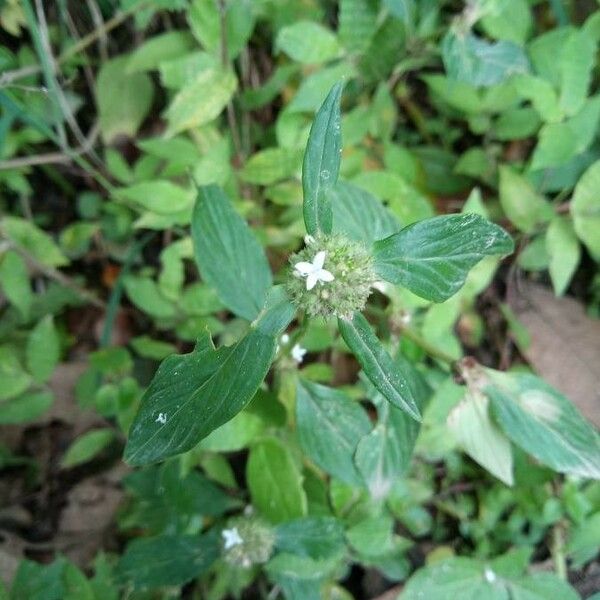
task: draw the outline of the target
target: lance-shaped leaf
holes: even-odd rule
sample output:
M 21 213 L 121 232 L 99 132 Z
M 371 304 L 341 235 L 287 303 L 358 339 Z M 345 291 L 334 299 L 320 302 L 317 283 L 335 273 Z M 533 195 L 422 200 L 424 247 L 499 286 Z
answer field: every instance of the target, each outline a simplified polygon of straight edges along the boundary
M 203 279 L 214 288 L 223 304 L 235 314 L 252 321 L 263 307 L 267 292 L 272 282 L 271 272 L 264 251 L 241 216 L 236 212 L 227 196 L 218 186 L 212 185 L 199 188 L 198 195 L 192 219 L 192 233 L 196 260 Z
M 329 192 L 337 181 L 341 159 L 341 126 L 340 101 L 343 87 L 343 83 L 338 83 L 331 90 L 317 113 L 311 128 L 304 158 L 302 172 L 302 178 L 304 201 L 303 207 L 304 219 L 307 232 L 312 235 L 319 233 L 329 234 L 332 230 L 333 214 Z
M 208 335 L 202 336 L 193 352 L 186 355 L 172 356 L 163 361 L 145 394 L 139 411 L 131 427 L 125 453 L 125 460 L 134 466 L 157 461 L 189 450 L 212 431 L 229 420 L 245 407 L 266 375 L 274 355 L 276 343 L 275 337 L 266 335 L 259 330 L 253 330 L 232 347 L 225 347 L 215 350 Z
M 476 214 L 456 214 L 430 218 L 410 225 L 393 235 L 374 244 L 375 269 L 379 276 L 389 282 L 402 285 L 417 295 L 434 302 L 443 302 L 457 292 L 463 285 L 470 269 L 487 255 L 506 255 L 513 251 L 514 245 L 510 235 L 500 227 Z
M 525 373 L 504 373 L 490 369 L 484 369 L 489 382 L 483 392 L 490 398 L 492 414 L 498 424 L 511 440 L 542 463 L 560 472 L 574 474 L 586 477 L 600 479 L 600 436 L 593 426 L 585 420 L 570 401 L 538 377 Z
M 403 373 L 399 364 L 394 361 L 378 339 L 364 316 L 356 311 L 351 319 L 338 318 L 339 329 L 344 340 L 357 359 L 365 374 L 377 390 L 393 405 L 405 411 L 415 419 L 420 421 L 421 417 L 410 385 L 405 373 Z

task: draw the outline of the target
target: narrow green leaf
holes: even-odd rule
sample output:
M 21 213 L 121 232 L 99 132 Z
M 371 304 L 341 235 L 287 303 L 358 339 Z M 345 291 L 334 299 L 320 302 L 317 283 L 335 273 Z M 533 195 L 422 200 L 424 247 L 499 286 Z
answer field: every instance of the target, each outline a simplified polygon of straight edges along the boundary
M 307 501 L 306 494 L 302 486 L 302 477 L 290 451 L 282 442 L 274 438 L 267 438 L 255 445 L 250 452 L 246 468 L 246 477 L 253 504 L 263 515 L 267 519 L 274 523 L 282 522 L 301 517 L 307 512 Z
M 572 222 L 569 218 L 557 216 L 551 222 L 546 233 L 546 248 L 549 259 L 549 271 L 555 293 L 558 296 L 562 295 L 566 290 L 579 263 L 581 253 L 580 244 L 577 238 Z
M 31 379 L 30 374 L 26 373 L 16 353 L 15 348 L 7 345 L 0 346 L 0 401 L 9 399 L 17 396 L 26 390 L 31 383 Z
M 0 286 L 5 296 L 19 311 L 24 317 L 28 316 L 34 297 L 31 288 L 28 270 L 24 260 L 16 251 L 9 250 L 0 257 Z
M 5 401 L 0 405 L 0 424 L 5 425 L 17 424 L 30 422 L 36 419 L 46 412 L 53 403 L 54 397 L 51 392 L 41 391 L 28 391 L 23 394 Z
M 377 12 L 372 3 L 368 0 L 340 0 L 339 5 L 339 30 L 338 34 L 341 41 L 344 46 L 349 53 L 363 53 L 368 47 L 377 27 Z
M 129 544 L 117 567 L 117 575 L 124 584 L 129 584 L 138 589 L 163 587 L 168 586 L 180 586 L 197 577 L 206 571 L 218 557 L 220 551 L 219 540 L 213 532 L 203 535 L 162 535 L 157 537 L 136 539 Z
M 37 383 L 42 383 L 50 377 L 59 361 L 60 357 L 60 341 L 51 315 L 47 315 L 33 328 L 28 337 L 26 349 L 26 358 L 27 368 Z
M 252 325 L 255 328 L 265 334 L 277 337 L 282 333 L 293 319 L 296 312 L 296 308 L 290 301 L 285 290 L 285 285 L 278 285 L 270 289 L 267 295 L 264 307 L 263 308 Z
M 297 427 L 300 444 L 307 456 L 324 471 L 349 484 L 358 484 L 361 480 L 353 461 L 358 443 L 370 430 L 369 420 L 363 408 L 357 403 L 351 400 L 341 391 L 300 379 L 297 386 L 296 405 L 296 413 Z
M 302 172 L 304 203 L 303 207 L 305 224 L 307 232 L 312 235 L 319 233 L 331 234 L 333 217 L 331 202 L 328 194 L 337 181 L 341 160 L 341 124 L 340 103 L 343 87 L 343 83 L 337 83 L 331 90 L 317 113 L 311 128 L 304 158 Z
M 212 185 L 199 188 L 198 195 L 192 219 L 192 235 L 196 260 L 203 279 L 215 289 L 224 305 L 237 315 L 251 321 L 255 318 L 263 308 L 267 292 L 271 285 L 272 279 L 268 262 L 262 248 L 243 219 L 238 214 L 225 194 L 219 187 Z
M 267 372 L 275 352 L 276 339 L 254 328 L 234 346 L 215 349 L 208 335 L 201 337 L 194 351 L 185 355 L 172 356 L 163 361 L 142 399 L 141 406 L 130 429 L 128 442 L 125 451 L 125 460 L 134 466 L 158 461 L 190 449 L 211 432 L 229 420 L 244 408 L 252 398 Z
M 177 313 L 175 304 L 163 295 L 155 281 L 147 277 L 140 277 L 131 275 L 125 278 L 124 282 L 124 286 L 128 296 L 133 303 L 140 309 L 147 314 L 158 319 L 167 319 L 175 317 Z
M 560 104 L 567 115 L 574 115 L 582 108 L 587 96 L 593 68 L 596 61 L 596 43 L 592 36 L 582 29 L 570 32 L 561 50 L 559 64 L 561 80 L 561 87 Z
M 260 185 L 269 185 L 290 177 L 296 173 L 300 166 L 301 162 L 301 154 L 295 149 L 276 147 L 278 148 L 270 148 L 258 152 L 249 159 L 240 173 L 240 177 L 247 182 Z
M 572 403 L 553 388 L 538 377 L 525 373 L 504 373 L 490 369 L 484 369 L 489 382 L 483 391 L 489 396 L 493 415 L 498 424 L 512 441 L 541 462 L 560 472 L 569 473 L 592 478 L 600 479 L 600 437 L 594 427 L 585 420 Z
M 338 319 L 339 330 L 344 340 L 357 359 L 365 374 L 377 390 L 382 394 L 385 399 L 395 406 L 405 411 L 413 418 L 420 422 L 421 416 L 409 383 L 399 365 L 395 363 L 376 336 L 363 314 L 356 312 L 351 319 Z
M 374 244 L 375 268 L 380 277 L 392 283 L 399 284 L 425 299 L 437 302 L 443 302 L 457 292 L 463 285 L 470 269 L 487 255 L 505 255 L 512 252 L 514 246 L 511 237 L 500 227 L 476 214 L 456 214 L 435 217 L 412 224 L 393 235 Z
M 128 61 L 126 69 L 128 73 L 157 69 L 160 63 L 169 60 L 183 56 L 193 50 L 196 45 L 193 36 L 187 31 L 176 30 L 159 35 L 154 35 L 133 52 Z
M 166 135 L 170 136 L 185 130 L 201 126 L 215 119 L 222 111 L 230 100 L 237 87 L 237 80 L 235 74 L 230 71 L 224 71 L 214 68 L 207 68 L 199 73 L 181 89 L 172 101 L 165 113 L 169 124 Z
M 100 452 L 109 445 L 115 436 L 113 429 L 100 429 L 98 430 L 88 431 L 76 439 L 69 447 L 63 456 L 61 463 L 62 468 L 71 468 L 86 462 L 92 459 Z
M 120 200 L 126 200 L 134 203 L 140 208 L 161 214 L 167 215 L 187 209 L 191 208 L 194 198 L 194 194 L 191 190 L 178 186 L 167 180 L 154 180 L 152 181 L 145 181 L 126 187 L 118 189 L 115 194 L 115 197 Z

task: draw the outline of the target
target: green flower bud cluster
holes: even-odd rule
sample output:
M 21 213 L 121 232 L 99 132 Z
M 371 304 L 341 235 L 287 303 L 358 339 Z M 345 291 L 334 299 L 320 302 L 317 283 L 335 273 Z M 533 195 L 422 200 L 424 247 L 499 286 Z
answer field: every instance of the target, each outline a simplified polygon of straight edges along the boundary
M 253 516 L 244 516 L 230 519 L 227 528 L 222 531 L 223 545 L 223 556 L 226 562 L 239 567 L 248 568 L 256 564 L 266 563 L 271 556 L 275 540 L 274 532 L 269 526 L 259 519 Z
M 310 316 L 334 317 L 349 317 L 355 312 L 363 309 L 377 279 L 373 269 L 373 259 L 364 244 L 349 239 L 341 235 L 321 236 L 306 236 L 306 247 L 290 257 L 291 270 L 287 285 L 287 290 L 291 300 Z

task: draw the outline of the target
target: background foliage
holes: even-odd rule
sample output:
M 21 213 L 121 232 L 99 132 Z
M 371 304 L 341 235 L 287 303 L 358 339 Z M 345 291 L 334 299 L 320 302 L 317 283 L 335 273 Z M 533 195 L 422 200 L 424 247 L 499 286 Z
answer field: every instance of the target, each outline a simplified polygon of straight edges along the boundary
M 535 282 L 576 300 L 594 320 L 600 309 L 600 162 L 597 66 L 600 14 L 594 1 L 452 0 L 85 0 L 4 0 L 0 5 L 3 44 L 0 48 L 0 398 L 3 556 L 1 597 L 20 599 L 201 598 L 370 599 L 390 589 L 391 598 L 587 598 L 600 588 L 597 558 L 600 536 L 600 446 L 597 432 L 564 395 L 531 372 L 530 337 L 512 299 Z M 369 245 L 415 223 L 403 239 L 374 244 L 378 275 L 406 287 L 380 283 L 363 313 L 338 330 L 335 320 L 294 321 L 291 326 L 273 285 L 286 281 L 289 255 L 301 248 L 306 224 L 310 233 L 328 228 Z M 446 233 L 418 221 L 450 212 L 477 225 L 477 249 L 496 221 L 512 234 L 517 251 L 505 260 L 493 244 L 461 285 L 444 287 L 450 275 L 474 267 L 472 257 L 427 254 Z M 146 439 L 138 424 L 158 409 L 140 399 L 148 387 L 147 397 L 192 398 L 180 420 L 185 436 Z M 350 354 L 360 342 L 372 345 L 380 363 L 407 373 L 413 414 L 422 414 L 422 424 L 407 416 L 392 389 L 371 385 L 367 360 Z M 320 138 L 309 134 L 316 113 L 333 87 L 325 108 L 341 105 L 340 123 Z M 239 555 L 224 546 L 222 532 L 237 529 L 250 541 Z M 188 386 L 193 376 L 194 390 L 213 390 L 214 410 Z M 332 215 L 320 212 L 323 196 L 331 200 Z M 554 339 L 548 353 L 559 353 L 564 339 Z M 392 251 L 407 257 L 406 264 L 388 259 Z M 561 325 L 574 330 L 574 312 Z

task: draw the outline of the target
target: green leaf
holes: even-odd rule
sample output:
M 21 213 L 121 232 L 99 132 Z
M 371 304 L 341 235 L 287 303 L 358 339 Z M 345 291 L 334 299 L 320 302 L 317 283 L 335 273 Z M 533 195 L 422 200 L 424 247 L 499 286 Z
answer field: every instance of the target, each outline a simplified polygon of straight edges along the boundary
M 34 297 L 31 289 L 28 270 L 24 259 L 15 251 L 9 250 L 0 257 L 0 285 L 5 296 L 19 311 L 24 317 L 28 317 Z
M 593 165 L 588 168 L 576 185 L 571 204 L 571 212 L 576 233 L 596 260 L 600 262 L 600 196 L 597 192 L 600 188 L 600 161 L 596 161 Z
M 313 21 L 299 21 L 280 29 L 276 39 L 276 48 L 284 52 L 294 61 L 305 64 L 314 64 L 326 62 L 336 57 L 340 51 L 336 36 L 329 30 L 323 26 Z
M 31 378 L 29 374 L 25 372 L 13 347 L 6 345 L 0 346 L 0 401 L 9 399 L 19 395 L 27 389 L 31 382 Z
M 139 356 L 155 360 L 162 360 L 167 357 L 167 356 L 176 352 L 176 348 L 173 344 L 159 340 L 154 339 L 146 335 L 142 335 L 132 339 L 130 341 L 131 346 Z
M 136 539 L 128 545 L 124 555 L 120 558 L 117 569 L 117 575 L 124 584 L 132 585 L 135 589 L 143 589 L 170 586 L 180 586 L 206 572 L 218 557 L 220 550 L 218 538 L 213 532 L 202 535 L 162 535 L 157 537 Z
M 186 31 L 171 31 L 160 35 L 156 35 L 152 37 L 133 52 L 129 58 L 127 65 L 127 72 L 130 73 L 157 69 L 160 63 L 166 60 L 174 59 L 184 55 L 194 49 L 195 45 L 194 39 L 192 35 Z
M 566 217 L 557 216 L 551 222 L 546 233 L 546 247 L 549 258 L 549 271 L 555 293 L 558 296 L 562 295 L 566 290 L 579 263 L 581 251 L 579 243 L 571 220 Z
M 303 210 L 306 229 L 309 234 L 314 235 L 320 233 L 331 234 L 333 216 L 329 192 L 337 182 L 341 159 L 341 124 L 340 103 L 343 87 L 343 83 L 338 83 L 331 90 L 317 113 L 311 128 L 304 158 L 302 172 L 302 179 L 304 198 Z
M 352 526 L 346 533 L 349 542 L 352 547 L 363 555 L 374 557 L 383 555 L 393 549 L 393 531 L 394 523 L 392 518 L 387 515 L 369 517 Z
M 512 42 L 506 41 L 491 43 L 477 37 L 471 33 L 459 34 L 450 31 L 443 39 L 441 48 L 445 68 L 450 78 L 477 86 L 490 86 L 500 83 L 515 73 L 525 73 L 529 71 L 529 62 L 522 48 Z
M 525 373 L 503 373 L 489 369 L 484 369 L 489 381 L 484 390 L 491 400 L 492 413 L 497 423 L 512 441 L 544 464 L 560 472 L 569 473 L 592 478 L 600 478 L 600 437 L 593 427 L 580 414 L 573 404 L 544 381 L 533 375 Z
M 524 44 L 532 27 L 532 15 L 527 0 L 497 0 L 491 3 L 494 8 L 484 15 L 480 22 L 485 32 L 493 38 L 501 40 L 507 40 L 520 45 Z
M 499 195 L 502 208 L 512 223 L 525 233 L 531 233 L 537 226 L 551 217 L 553 212 L 543 197 L 539 195 L 525 178 L 507 166 L 501 166 L 499 172 L 500 176 L 499 185 Z
M 551 84 L 546 80 L 536 76 L 523 74 L 514 77 L 512 80 L 518 93 L 524 98 L 531 101 L 534 108 L 545 122 L 557 122 L 563 119 L 563 112 L 560 106 L 556 92 Z
M 256 444 L 251 450 L 246 467 L 246 478 L 253 505 L 271 522 L 278 523 L 301 517 L 307 512 L 307 500 L 305 492 L 302 486 L 302 477 L 290 451 L 282 442 L 274 438 L 267 438 Z
M 198 195 L 192 219 L 192 232 L 196 261 L 203 279 L 215 288 L 222 303 L 235 314 L 251 321 L 256 317 L 263 307 L 267 292 L 271 285 L 272 279 L 270 269 L 263 250 L 244 220 L 240 217 L 223 191 L 216 186 L 199 187 Z
M 141 182 L 130 186 L 118 189 L 115 194 L 116 198 L 133 202 L 141 208 L 160 214 L 168 215 L 191 208 L 193 203 L 194 195 L 192 191 L 178 186 L 167 180 L 154 180 Z
M 134 466 L 158 461 L 190 449 L 211 432 L 229 420 L 244 408 L 252 398 L 267 373 L 275 352 L 276 340 L 274 336 L 266 335 L 258 329 L 253 329 L 234 346 L 215 349 L 208 335 L 201 336 L 194 351 L 188 354 L 168 357 L 161 365 L 142 399 L 140 408 L 131 427 L 125 453 L 125 460 Z
M 357 312 L 349 319 L 339 318 L 338 323 L 340 332 L 344 340 L 357 359 L 365 374 L 377 390 L 393 405 L 405 411 L 413 418 L 420 422 L 420 412 L 414 398 L 411 386 L 399 364 L 395 363 L 376 336 L 365 317 Z
M 41 391 L 31 391 L 5 401 L 0 404 L 0 424 L 7 425 L 26 423 L 35 420 L 47 411 L 53 403 L 54 397 L 51 392 Z
M 89 431 L 77 438 L 68 448 L 62 458 L 61 463 L 62 468 L 70 468 L 82 464 L 91 460 L 111 443 L 114 439 L 115 435 L 113 429 L 101 429 Z
M 348 52 L 359 54 L 365 51 L 369 46 L 371 39 L 375 32 L 377 24 L 377 13 L 372 4 L 369 0 L 340 0 L 339 5 L 339 37 L 341 42 Z
M 261 185 L 269 185 L 290 177 L 299 169 L 301 161 L 301 157 L 298 151 L 286 148 L 270 148 L 258 152 L 249 159 L 240 173 L 240 177 L 246 182 Z
M 129 276 L 124 279 L 124 286 L 128 296 L 133 303 L 146 314 L 158 319 L 167 319 L 175 317 L 177 313 L 175 304 L 169 300 L 162 294 L 155 281 L 146 277 Z
M 174 98 L 165 113 L 168 122 L 167 137 L 185 130 L 199 127 L 215 119 L 222 111 L 230 100 L 237 87 L 237 80 L 235 74 L 230 71 L 225 71 L 215 68 L 207 68 L 199 73 L 180 90 Z
M 559 64 L 561 80 L 560 89 L 561 89 L 560 104 L 567 115 L 574 115 L 582 108 L 587 96 L 588 90 L 591 80 L 592 70 L 596 62 L 596 43 L 590 34 L 582 29 L 571 31 L 561 50 Z
M 333 211 L 333 231 L 342 233 L 351 239 L 364 242 L 370 244 L 375 241 L 386 237 L 398 231 L 401 227 L 399 222 L 393 214 L 375 196 L 355 185 L 344 182 L 338 182 L 330 192 Z
M 292 553 L 301 556 L 306 556 L 316 560 L 326 558 L 339 552 L 345 546 L 343 525 L 335 517 L 321 516 L 312 516 L 280 524 L 276 529 L 276 538 L 275 545 L 279 551 Z
M 18 246 L 25 250 L 31 255 L 42 263 L 49 266 L 56 267 L 67 265 L 69 262 L 51 237 L 35 225 L 27 220 L 16 217 L 6 216 L 0 222 L 0 229 L 6 237 Z
M 122 56 L 103 63 L 96 80 L 96 99 L 98 107 L 100 130 L 107 145 L 120 135 L 133 137 L 151 108 L 154 92 L 152 81 L 145 73 L 127 73 L 127 66 L 130 60 L 130 56 Z
M 447 421 L 450 430 L 462 448 L 470 457 L 496 477 L 508 485 L 513 485 L 513 457 L 510 442 L 506 437 L 491 420 L 488 409 L 489 401 L 486 396 L 476 391 L 468 391 L 465 398 L 451 411 Z
M 443 302 L 457 292 L 463 285 L 470 269 L 483 258 L 490 255 L 505 255 L 513 252 L 513 240 L 503 229 L 480 216 L 475 214 L 456 214 L 435 217 L 412 224 L 393 235 L 374 244 L 375 268 L 380 277 L 392 283 L 400 284 L 419 296 L 435 302 Z
M 354 464 L 353 459 L 358 443 L 370 430 L 369 419 L 360 404 L 349 399 L 343 392 L 300 379 L 297 386 L 296 405 L 297 430 L 301 447 L 309 458 L 324 471 L 349 484 L 359 484 L 361 480 Z
M 51 315 L 47 315 L 33 328 L 28 337 L 26 349 L 26 361 L 27 367 L 33 378 L 36 383 L 43 383 L 51 376 L 60 358 L 60 341 Z

